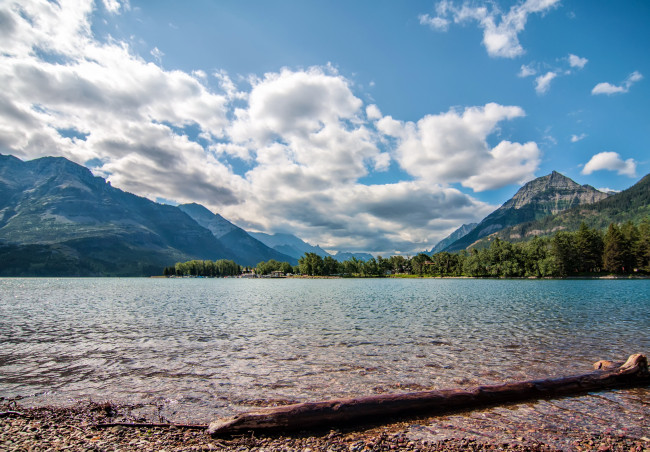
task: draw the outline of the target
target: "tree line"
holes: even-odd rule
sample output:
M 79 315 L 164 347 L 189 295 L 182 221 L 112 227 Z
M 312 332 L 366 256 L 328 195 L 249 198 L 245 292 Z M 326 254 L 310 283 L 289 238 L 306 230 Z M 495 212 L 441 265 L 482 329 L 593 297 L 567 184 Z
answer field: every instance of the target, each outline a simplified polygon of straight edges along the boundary
M 298 269 L 301 274 L 318 276 L 339 275 L 374 277 L 396 274 L 448 277 L 563 277 L 605 273 L 612 274 L 650 273 L 650 218 L 645 218 L 638 226 L 630 222 L 619 225 L 612 223 L 604 233 L 599 230 L 587 227 L 583 222 L 576 232 L 559 231 L 549 237 L 535 237 L 527 242 L 513 243 L 496 238 L 485 248 L 454 253 L 442 252 L 432 255 L 421 253 L 413 257 L 395 256 L 384 258 L 380 256 L 364 261 L 353 259 L 340 263 L 329 257 L 323 258 L 313 253 L 307 253 L 299 261 Z
M 223 259 L 218 261 L 200 260 L 192 260 L 185 262 L 180 262 L 172 266 L 165 267 L 163 274 L 165 276 L 186 276 L 217 277 L 236 276 L 242 274 L 242 267 L 233 261 Z
M 432 255 L 421 253 L 412 257 L 399 255 L 384 258 L 380 256 L 364 261 L 353 258 L 340 263 L 330 256 L 323 257 L 314 253 L 307 253 L 300 258 L 297 266 L 274 260 L 259 263 L 254 269 L 256 274 L 265 275 L 277 272 L 316 276 L 379 277 L 393 275 L 406 275 L 448 277 L 565 277 L 606 273 L 613 274 L 650 273 L 650 218 L 644 218 L 638 226 L 630 222 L 620 225 L 611 223 L 605 232 L 591 228 L 582 223 L 576 232 L 559 231 L 549 237 L 536 237 L 526 242 L 512 243 L 495 237 L 488 247 L 455 253 L 443 252 Z M 232 261 L 222 260 L 214 262 L 193 260 L 167 267 L 164 274 L 168 276 L 235 276 L 241 274 L 243 268 Z

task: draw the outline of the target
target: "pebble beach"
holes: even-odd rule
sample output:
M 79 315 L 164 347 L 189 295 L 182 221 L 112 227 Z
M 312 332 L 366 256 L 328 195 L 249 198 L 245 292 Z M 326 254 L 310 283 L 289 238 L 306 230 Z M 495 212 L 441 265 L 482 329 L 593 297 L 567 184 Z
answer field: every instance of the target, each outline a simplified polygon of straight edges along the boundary
M 435 441 L 413 438 L 413 422 L 397 421 L 386 425 L 349 429 L 344 428 L 318 431 L 305 431 L 262 435 L 252 432 L 242 435 L 220 438 L 210 438 L 203 429 L 169 426 L 106 426 L 105 424 L 154 422 L 150 420 L 134 418 L 131 406 L 92 402 L 84 402 L 68 407 L 38 407 L 26 408 L 15 402 L 6 400 L 0 403 L 0 451 L 34 451 L 57 450 L 86 451 L 207 451 L 212 450 L 235 451 L 382 451 L 400 450 L 421 451 L 478 451 L 489 450 L 544 451 L 567 450 L 627 451 L 650 452 L 650 438 L 628 436 L 620 432 L 605 432 L 598 434 L 585 434 L 574 437 L 568 446 L 560 448 L 522 436 L 508 442 L 480 439 L 459 431 L 457 436 Z M 426 426 L 430 420 L 420 418 L 419 423 Z

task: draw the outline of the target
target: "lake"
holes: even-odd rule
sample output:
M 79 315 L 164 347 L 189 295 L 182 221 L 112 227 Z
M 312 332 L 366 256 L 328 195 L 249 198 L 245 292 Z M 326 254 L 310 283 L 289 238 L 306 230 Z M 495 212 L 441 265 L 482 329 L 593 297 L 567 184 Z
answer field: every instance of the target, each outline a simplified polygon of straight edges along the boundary
M 173 421 L 204 421 L 269 404 L 426 389 L 459 387 L 588 372 L 597 359 L 625 359 L 631 353 L 650 353 L 650 280 L 490 280 L 454 279 L 168 279 L 92 278 L 84 279 L 0 279 L 0 397 L 23 397 L 21 404 L 68 404 L 80 399 L 106 400 L 151 405 Z M 633 403 L 650 403 L 647 389 L 641 389 Z

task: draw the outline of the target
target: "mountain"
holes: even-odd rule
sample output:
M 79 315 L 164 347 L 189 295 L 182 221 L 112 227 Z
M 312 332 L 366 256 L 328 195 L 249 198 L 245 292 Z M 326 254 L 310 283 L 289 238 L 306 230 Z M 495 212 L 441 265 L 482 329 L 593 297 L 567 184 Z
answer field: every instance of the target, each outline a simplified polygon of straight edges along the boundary
M 202 205 L 195 203 L 188 204 L 182 204 L 177 206 L 180 210 L 184 212 L 202 226 L 210 231 L 218 239 L 240 228 L 239 228 L 218 214 L 213 213 Z
M 339 262 L 343 262 L 355 258 L 360 261 L 367 261 L 373 258 L 372 254 L 366 253 L 358 253 L 342 252 L 338 252 L 332 257 Z
M 610 223 L 620 224 L 629 221 L 639 223 L 642 219 L 650 216 L 650 173 L 631 187 L 623 191 L 591 204 L 577 206 L 553 215 L 546 216 L 540 219 L 524 223 L 499 231 L 498 236 L 503 239 L 511 241 L 525 240 L 533 236 L 540 236 L 551 235 L 559 230 L 573 231 L 578 229 L 583 221 L 590 228 L 602 230 L 606 229 Z
M 318 245 L 314 246 L 307 243 L 295 236 L 290 234 L 282 233 L 269 234 L 256 232 L 250 232 L 248 233 L 268 246 L 278 251 L 293 257 L 299 259 L 307 253 L 314 253 L 324 258 L 329 256 L 340 262 L 346 261 L 354 257 L 359 260 L 366 261 L 374 257 L 367 253 L 356 253 L 338 252 L 334 255 L 327 252 Z
M 277 251 L 285 254 L 297 259 L 301 258 L 306 253 L 314 253 L 322 257 L 330 256 L 331 255 L 318 246 L 312 246 L 294 235 L 283 233 L 268 234 L 259 232 L 249 232 L 249 234 L 269 247 L 273 248 Z
M 252 236 L 244 230 L 236 226 L 218 214 L 215 214 L 200 204 L 193 203 L 180 205 L 177 207 L 192 218 L 200 225 L 207 229 L 229 249 L 233 254 L 237 256 L 237 262 L 242 265 L 253 266 L 262 261 L 268 261 L 272 259 L 282 262 L 288 262 L 293 265 L 297 265 L 298 259 L 294 257 L 275 250 Z
M 608 194 L 599 191 L 588 185 L 580 185 L 569 178 L 553 170 L 551 174 L 536 179 L 524 185 L 513 197 L 484 219 L 469 233 L 446 247 L 443 251 L 456 251 L 465 249 L 481 238 L 511 226 L 539 219 L 578 206 L 587 205 L 607 198 Z
M 147 275 L 160 274 L 164 266 L 190 259 L 237 259 L 235 255 L 222 244 L 213 234 L 176 207 L 158 204 L 149 200 L 114 188 L 101 177 L 96 177 L 86 168 L 63 158 L 46 157 L 25 162 L 15 157 L 0 154 L 0 275 L 82 276 L 101 275 Z
M 430 252 L 426 253 L 432 255 L 442 251 L 454 242 L 460 239 L 465 236 L 473 230 L 479 223 L 471 223 L 469 224 L 464 224 L 459 228 L 457 229 L 444 239 L 439 242 L 434 246 Z

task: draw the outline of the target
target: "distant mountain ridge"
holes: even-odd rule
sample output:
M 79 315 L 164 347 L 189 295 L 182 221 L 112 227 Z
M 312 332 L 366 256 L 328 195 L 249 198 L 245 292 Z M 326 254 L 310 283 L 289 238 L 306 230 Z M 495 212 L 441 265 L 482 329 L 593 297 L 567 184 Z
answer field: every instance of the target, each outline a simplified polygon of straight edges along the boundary
M 249 232 L 250 235 L 270 247 L 276 250 L 292 257 L 298 259 L 306 253 L 314 253 L 322 257 L 331 255 L 318 246 L 313 246 L 305 242 L 299 238 L 291 234 L 281 233 L 270 234 L 258 232 Z
M 4 275 L 77 275 L 81 276 L 102 275 L 139 275 L 160 274 L 161 268 L 182 260 L 197 259 L 237 259 L 219 240 L 176 207 L 158 204 L 146 199 L 114 188 L 101 177 L 96 177 L 86 168 L 63 158 L 47 157 L 25 162 L 13 156 L 0 155 L 0 273 Z
M 196 203 L 173 206 L 160 204 L 113 187 L 103 178 L 94 176 L 87 168 L 61 157 L 46 157 L 24 162 L 14 156 L 0 154 L 0 276 L 129 276 L 161 274 L 163 268 L 176 262 L 197 259 L 230 259 L 241 265 L 253 266 L 262 261 L 275 260 L 295 265 L 305 252 L 314 252 L 324 257 L 330 255 L 318 246 L 314 247 L 289 234 L 275 235 L 281 243 L 272 248 L 219 215 Z
M 297 265 L 298 259 L 269 247 L 262 242 L 252 236 L 244 230 L 236 226 L 218 214 L 215 214 L 200 204 L 192 203 L 179 205 L 178 208 L 195 220 L 198 224 L 211 231 L 213 235 L 223 243 L 237 258 L 239 264 L 252 266 L 262 261 L 276 260 L 282 262 L 288 262 L 292 265 Z
M 456 241 L 462 238 L 475 229 L 478 223 L 472 223 L 468 224 L 464 224 L 453 232 L 448 236 L 444 239 L 439 242 L 427 253 L 432 255 L 442 251 L 447 247 Z
M 536 179 L 525 184 L 513 197 L 484 219 L 471 231 L 461 238 L 448 245 L 444 250 L 450 252 L 465 249 L 478 240 L 491 234 L 515 225 L 539 219 L 581 205 L 587 205 L 608 198 L 608 194 L 601 192 L 588 185 L 580 185 L 569 178 L 553 170 L 551 174 Z
M 45 157 L 25 162 L 13 156 L 0 154 L 0 276 L 132 276 L 161 274 L 163 268 L 176 262 L 194 259 L 230 259 L 242 265 L 252 265 L 273 259 L 294 264 L 307 252 L 326 257 L 331 254 L 290 234 L 248 233 L 219 215 L 196 203 L 177 206 L 163 205 L 112 187 L 104 178 L 94 176 L 88 169 L 61 157 Z M 449 236 L 445 251 L 462 249 L 497 234 L 506 240 L 523 240 L 534 235 L 545 235 L 561 229 L 571 229 L 584 220 L 589 227 L 604 228 L 611 222 L 635 221 L 650 215 L 650 174 L 628 189 L 610 196 L 587 185 L 581 186 L 556 171 L 527 183 L 508 201 L 476 225 L 464 225 Z M 371 254 L 338 252 L 333 257 L 340 262 L 351 259 L 368 260 Z M 432 251 L 445 244 L 441 241 Z
M 318 245 L 314 246 L 293 235 L 285 233 L 279 233 L 271 234 L 256 232 L 249 232 L 249 234 L 266 244 L 268 246 L 278 251 L 298 259 L 306 253 L 314 253 L 324 258 L 329 256 L 340 262 L 351 259 L 353 257 L 359 260 L 367 261 L 373 257 L 370 253 L 363 253 L 338 252 L 334 255 L 327 252 Z

